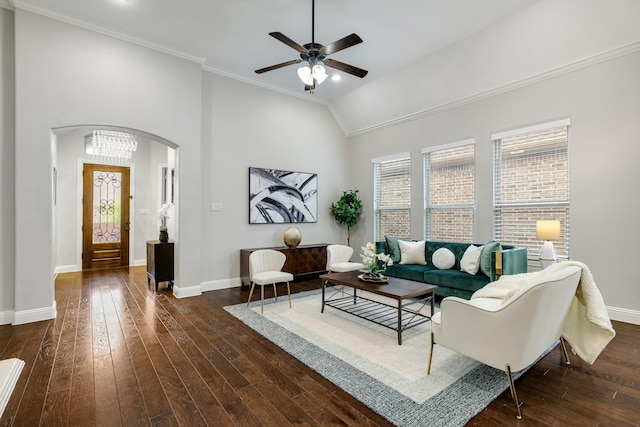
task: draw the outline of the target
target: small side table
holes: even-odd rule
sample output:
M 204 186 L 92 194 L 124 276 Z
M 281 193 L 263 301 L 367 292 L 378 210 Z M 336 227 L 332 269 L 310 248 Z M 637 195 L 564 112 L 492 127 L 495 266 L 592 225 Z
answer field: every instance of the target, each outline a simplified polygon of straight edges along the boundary
M 155 286 L 155 291 L 157 292 L 159 282 L 168 282 L 168 288 L 172 290 L 174 278 L 174 242 L 161 242 L 158 240 L 146 241 L 147 247 L 147 266 L 148 286 L 153 279 Z

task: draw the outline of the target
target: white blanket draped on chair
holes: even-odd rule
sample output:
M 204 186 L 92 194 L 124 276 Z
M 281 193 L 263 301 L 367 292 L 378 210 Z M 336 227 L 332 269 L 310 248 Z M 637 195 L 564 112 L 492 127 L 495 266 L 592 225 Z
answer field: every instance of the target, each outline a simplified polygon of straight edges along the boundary
M 582 269 L 580 281 L 571 305 L 563 330 L 563 336 L 571 345 L 576 354 L 585 361 L 592 364 L 606 346 L 615 336 L 615 331 L 612 326 L 603 298 L 588 267 L 583 263 L 575 261 L 564 261 L 548 267 L 544 270 L 537 272 L 503 276 L 498 280 L 489 284 L 475 293 L 471 298 L 494 298 L 506 300 L 544 279 L 546 275 L 556 272 L 569 266 L 576 266 Z

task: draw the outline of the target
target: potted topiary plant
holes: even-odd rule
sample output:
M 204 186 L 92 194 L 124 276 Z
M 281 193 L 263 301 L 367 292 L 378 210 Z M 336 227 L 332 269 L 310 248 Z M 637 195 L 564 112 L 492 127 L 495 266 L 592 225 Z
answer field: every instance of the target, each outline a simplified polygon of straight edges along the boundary
M 358 196 L 358 190 L 357 189 L 345 191 L 339 200 L 331 205 L 330 210 L 331 215 L 333 216 L 340 225 L 346 225 L 348 233 L 347 238 L 347 243 L 350 247 L 350 228 L 357 224 L 362 208 L 362 202 Z

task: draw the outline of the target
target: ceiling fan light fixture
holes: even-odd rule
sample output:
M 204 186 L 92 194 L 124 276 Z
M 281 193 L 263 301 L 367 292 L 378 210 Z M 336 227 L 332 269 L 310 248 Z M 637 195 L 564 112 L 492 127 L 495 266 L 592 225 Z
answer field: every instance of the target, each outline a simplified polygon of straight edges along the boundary
M 300 79 L 304 84 L 308 86 L 312 86 L 314 82 L 314 77 L 312 74 L 312 69 L 310 66 L 306 65 L 299 68 L 298 68 L 297 72 Z
M 312 74 L 313 78 L 317 80 L 318 84 L 321 84 L 328 76 L 325 67 L 321 65 L 314 65 L 312 69 Z

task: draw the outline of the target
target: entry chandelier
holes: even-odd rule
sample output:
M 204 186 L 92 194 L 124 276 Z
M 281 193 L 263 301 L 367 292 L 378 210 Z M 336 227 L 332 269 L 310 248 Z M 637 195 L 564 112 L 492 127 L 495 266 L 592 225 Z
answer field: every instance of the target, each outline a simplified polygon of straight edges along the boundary
M 131 159 L 133 153 L 137 148 L 137 142 L 135 136 L 131 134 L 123 132 L 103 130 L 94 130 L 93 133 L 85 137 L 86 146 L 88 154 L 92 154 L 97 157 L 119 160 Z

